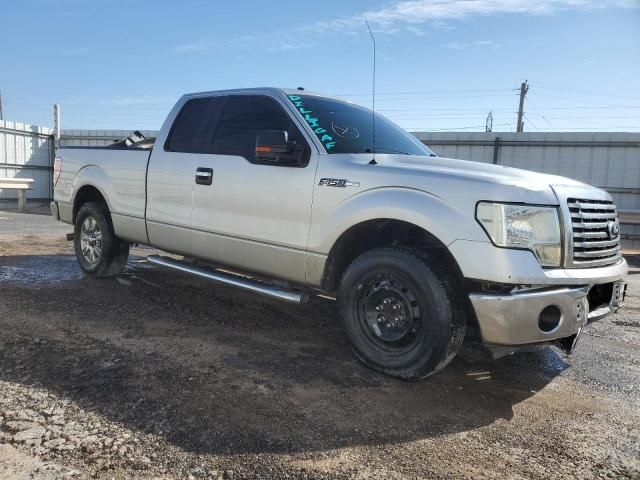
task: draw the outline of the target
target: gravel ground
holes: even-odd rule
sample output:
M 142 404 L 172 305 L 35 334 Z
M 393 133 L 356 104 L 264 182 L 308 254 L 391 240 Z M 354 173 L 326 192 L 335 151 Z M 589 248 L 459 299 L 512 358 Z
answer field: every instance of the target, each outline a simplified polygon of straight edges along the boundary
M 640 478 L 640 258 L 634 256 L 626 310 L 589 327 L 576 353 L 569 357 L 552 348 L 490 361 L 468 348 L 440 374 L 420 383 L 402 383 L 369 371 L 355 360 L 340 328 L 333 302 L 316 298 L 303 307 L 283 304 L 148 265 L 142 258 L 148 251 L 135 249 L 126 272 L 115 280 L 96 280 L 83 277 L 63 234 L 71 230 L 36 210 L 30 215 L 0 210 L 0 478 L 37 479 L 82 478 L 226 478 L 346 478 L 379 479 L 424 478 Z

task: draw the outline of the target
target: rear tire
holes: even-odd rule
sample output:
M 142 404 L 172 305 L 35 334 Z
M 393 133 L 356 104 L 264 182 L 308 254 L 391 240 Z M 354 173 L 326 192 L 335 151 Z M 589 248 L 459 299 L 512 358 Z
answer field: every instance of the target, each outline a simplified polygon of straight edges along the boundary
M 366 365 L 374 370 L 405 380 L 418 380 L 433 374 L 446 366 L 454 357 L 462 345 L 466 329 L 466 314 L 464 298 L 454 277 L 441 269 L 431 268 L 434 264 L 425 253 L 403 248 L 380 248 L 366 252 L 355 260 L 344 273 L 338 290 L 338 302 L 343 324 L 356 356 Z
M 129 253 L 129 243 L 122 241 L 115 236 L 108 207 L 103 203 L 89 202 L 82 205 L 77 215 L 74 231 L 74 244 L 76 256 L 83 271 L 89 275 L 101 278 L 116 276 L 122 272 L 126 264 Z

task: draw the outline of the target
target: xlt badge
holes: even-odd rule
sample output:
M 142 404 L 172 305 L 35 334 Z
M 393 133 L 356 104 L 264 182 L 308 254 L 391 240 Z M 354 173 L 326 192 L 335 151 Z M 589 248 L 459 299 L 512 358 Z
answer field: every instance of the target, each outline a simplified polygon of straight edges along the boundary
M 346 179 L 322 178 L 319 183 L 319 186 L 323 186 L 338 187 L 342 188 L 350 186 L 355 187 L 359 187 L 361 183 L 357 182 L 352 182 Z

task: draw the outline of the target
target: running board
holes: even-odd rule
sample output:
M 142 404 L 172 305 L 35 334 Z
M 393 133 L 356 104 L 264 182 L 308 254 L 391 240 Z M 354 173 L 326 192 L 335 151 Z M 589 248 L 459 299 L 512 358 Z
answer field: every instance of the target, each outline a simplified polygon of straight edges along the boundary
M 268 297 L 273 298 L 292 303 L 300 304 L 308 302 L 308 295 L 306 294 L 271 286 L 246 279 L 236 276 L 208 270 L 181 262 L 170 258 L 152 255 L 147 257 L 147 261 L 151 263 L 174 269 L 227 285 L 240 288 Z

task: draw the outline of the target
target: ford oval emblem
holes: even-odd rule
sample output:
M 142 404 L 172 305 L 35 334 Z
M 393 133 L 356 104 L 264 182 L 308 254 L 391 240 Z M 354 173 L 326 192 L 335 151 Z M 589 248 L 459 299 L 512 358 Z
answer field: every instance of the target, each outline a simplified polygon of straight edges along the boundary
M 612 239 L 617 238 L 620 232 L 620 227 L 618 223 L 613 221 L 609 221 L 607 225 L 608 233 L 610 238 Z

